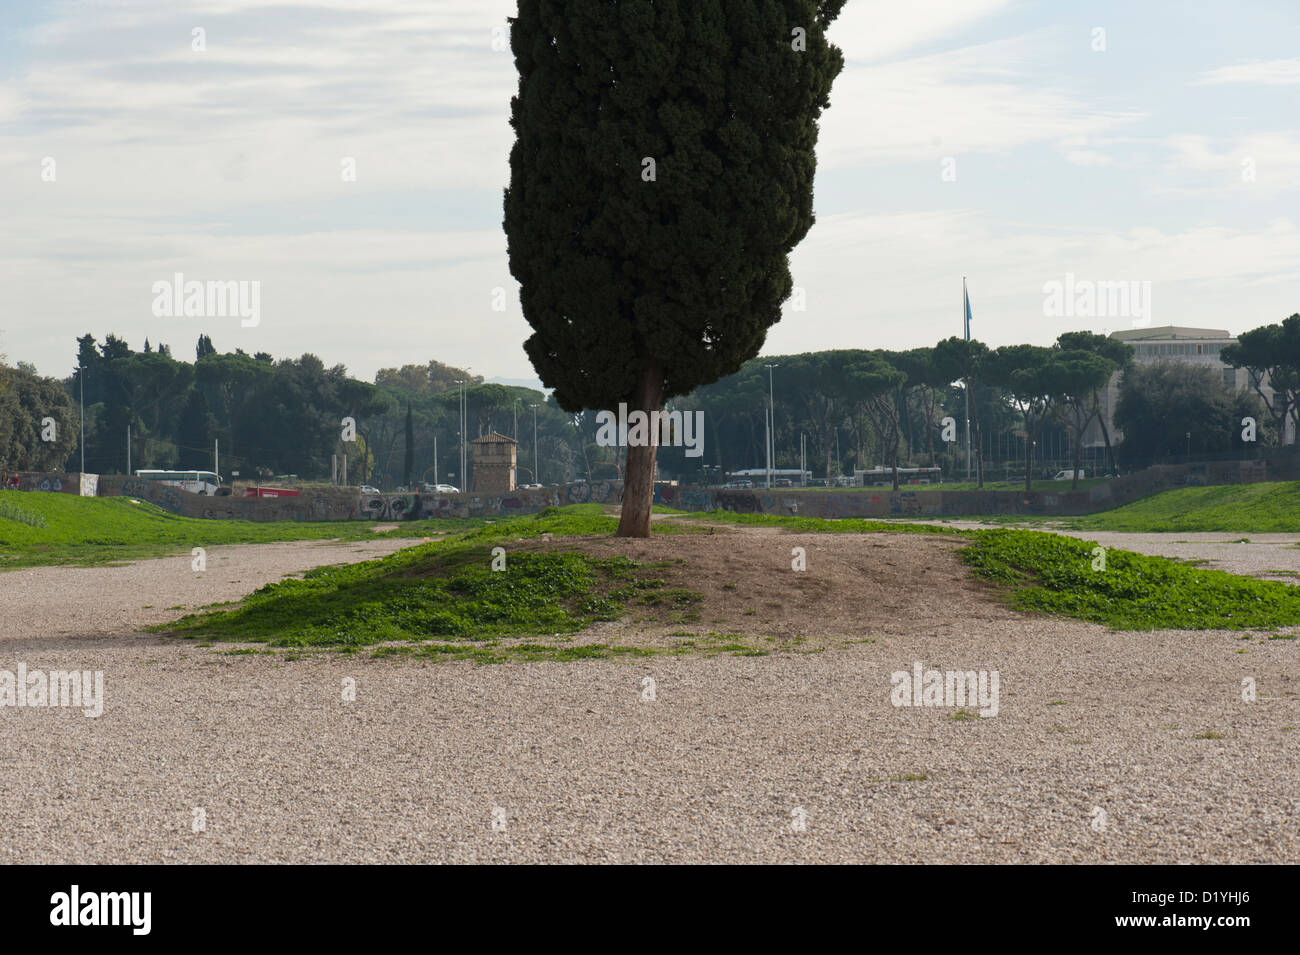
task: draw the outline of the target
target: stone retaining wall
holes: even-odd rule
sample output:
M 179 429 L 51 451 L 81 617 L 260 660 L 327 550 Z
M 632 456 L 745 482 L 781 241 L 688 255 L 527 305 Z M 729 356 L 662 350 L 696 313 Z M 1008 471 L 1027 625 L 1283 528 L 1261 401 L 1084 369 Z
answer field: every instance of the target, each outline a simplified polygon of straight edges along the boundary
M 870 517 L 928 517 L 951 518 L 997 514 L 1036 516 L 1076 516 L 1113 508 L 1163 490 L 1181 487 L 1300 480 L 1300 453 L 1283 453 L 1269 459 L 1157 466 L 1074 492 L 1062 481 L 1060 490 L 1041 491 L 910 489 L 818 489 L 730 490 L 661 485 L 655 487 L 655 503 L 690 511 L 722 509 L 744 513 L 793 514 L 825 518 Z M 131 476 L 52 473 L 13 472 L 0 478 L 18 477 L 18 489 L 104 496 L 128 496 L 147 501 L 173 513 L 199 518 L 263 521 L 404 520 L 481 516 L 506 517 L 535 513 L 547 507 L 589 502 L 616 504 L 621 498 L 622 482 L 601 481 L 491 494 L 359 494 L 355 488 L 305 488 L 299 497 L 249 498 L 199 495 Z
M 617 503 L 621 494 L 621 482 L 604 481 L 496 494 L 459 493 L 455 494 L 361 494 L 354 488 L 305 488 L 297 497 L 255 498 L 198 495 L 156 482 L 133 477 L 100 475 L 97 488 L 100 496 L 127 496 L 145 500 L 175 514 L 199 518 L 259 521 L 323 521 L 346 520 L 399 521 L 437 518 L 513 516 L 534 513 L 547 507 L 588 502 Z
M 1076 516 L 1111 509 L 1160 491 L 1181 487 L 1300 480 L 1300 455 L 1285 455 L 1266 460 L 1237 461 L 1158 466 L 1073 492 L 1067 482 L 1061 482 L 1061 490 L 1043 491 L 908 489 L 866 488 L 858 490 L 786 489 L 728 490 L 665 486 L 656 486 L 656 502 L 688 511 L 722 509 L 745 513 L 796 515 L 826 518 L 873 517 L 928 517 L 951 518 L 997 514 L 1036 516 Z

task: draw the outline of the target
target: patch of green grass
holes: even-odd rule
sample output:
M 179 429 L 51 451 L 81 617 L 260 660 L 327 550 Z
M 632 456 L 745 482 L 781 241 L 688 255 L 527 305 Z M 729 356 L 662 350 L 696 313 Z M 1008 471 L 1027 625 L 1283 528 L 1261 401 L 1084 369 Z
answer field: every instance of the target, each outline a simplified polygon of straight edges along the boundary
M 388 641 L 442 639 L 478 640 L 492 636 L 555 635 L 579 631 L 595 621 L 617 619 L 623 604 L 611 593 L 628 575 L 633 565 L 624 558 L 595 559 L 578 553 L 512 554 L 504 571 L 491 571 L 490 547 L 462 547 L 455 550 L 425 552 L 426 567 L 384 560 L 313 570 L 300 579 L 286 579 L 253 593 L 234 609 L 185 618 L 161 628 L 214 639 L 268 642 L 278 646 L 369 645 Z M 435 545 L 413 549 L 423 553 Z
M 997 529 L 977 531 L 959 555 L 981 578 L 1005 587 L 1011 605 L 1019 609 L 1086 620 L 1125 630 L 1174 629 L 1263 629 L 1300 623 L 1300 587 L 1192 567 L 1167 559 L 1109 548 L 1105 571 L 1092 570 L 1092 542 L 1037 531 Z
M 1199 739 L 1214 740 L 1227 738 L 1224 734 L 1213 731 L 1206 731 L 1197 735 L 1193 738 Z
M 1214 531 L 1256 533 L 1300 531 L 1300 482 L 1263 482 L 1251 484 L 1182 488 L 1164 491 L 1106 512 L 1068 520 L 1068 526 L 1078 529 L 1137 532 Z
M 978 719 L 978 715 L 963 708 L 957 710 L 948 717 L 951 719 L 957 721 L 962 721 Z
M 47 520 L 41 513 L 27 509 L 19 505 L 17 498 L 18 492 L 0 492 L 0 519 L 37 528 L 47 528 Z
M 43 565 L 94 565 L 181 554 L 188 555 L 193 547 L 303 540 L 328 540 L 357 541 L 388 537 L 419 538 L 477 527 L 484 522 L 479 518 L 427 520 L 400 524 L 396 530 L 374 533 L 374 521 L 307 522 L 256 522 L 180 517 L 146 502 L 136 502 L 126 497 L 92 498 L 60 493 L 9 491 L 0 491 L 0 570 Z
M 217 640 L 263 642 L 282 647 L 359 647 L 398 641 L 462 641 L 476 643 L 496 638 L 551 637 L 578 632 L 595 622 L 618 619 L 631 601 L 683 612 L 704 598 L 701 594 L 671 586 L 654 568 L 643 568 L 624 557 L 598 558 L 575 552 L 519 550 L 517 541 L 612 533 L 617 523 L 596 505 L 579 505 L 485 525 L 444 540 L 412 547 L 380 559 L 347 565 L 322 567 L 263 587 L 230 609 L 190 615 L 152 629 Z M 507 553 L 505 570 L 492 571 L 492 548 L 503 545 Z M 486 662 L 494 653 L 467 653 L 467 657 Z M 561 658 L 580 658 L 584 651 L 568 648 Z M 517 659 L 522 651 L 517 646 L 511 652 Z

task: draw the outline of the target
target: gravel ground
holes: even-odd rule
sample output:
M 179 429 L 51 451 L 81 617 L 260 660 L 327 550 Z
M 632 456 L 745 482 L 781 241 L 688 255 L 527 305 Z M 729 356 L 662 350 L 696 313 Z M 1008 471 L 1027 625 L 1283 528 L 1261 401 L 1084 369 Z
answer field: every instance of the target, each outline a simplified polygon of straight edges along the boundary
M 1048 526 L 1025 526 L 1029 529 L 1038 529 L 1099 543 L 1104 546 L 1151 555 L 1198 561 L 1202 567 L 1287 582 L 1300 578 L 1300 534 L 1290 533 L 1197 532 L 1189 531 L 1146 533 L 1098 531 L 1077 531 Z M 943 522 L 943 526 L 977 528 L 1003 527 L 972 521 Z
M 98 719 L 74 710 L 0 707 L 0 862 L 338 862 L 534 861 L 802 862 L 1300 862 L 1300 699 L 1297 692 L 1297 642 L 1222 632 L 1111 633 L 1095 625 L 1024 617 L 1003 609 L 963 576 L 948 541 L 916 535 L 781 535 L 765 532 L 602 545 L 642 556 L 689 547 L 701 591 L 721 589 L 766 610 L 760 624 L 780 634 L 797 623 L 825 652 L 780 652 L 761 657 L 663 656 L 635 661 L 474 665 L 322 655 L 288 661 L 276 656 L 240 656 L 130 629 L 170 616 L 164 608 L 233 598 L 284 572 L 393 549 L 400 541 L 333 546 L 311 543 L 214 548 L 201 578 L 180 558 L 109 569 L 43 568 L 0 575 L 0 667 L 102 669 L 107 701 Z M 998 670 L 1001 709 L 996 717 L 957 720 L 953 708 L 892 706 L 890 674 L 918 662 L 944 669 Z M 795 544 L 808 547 L 808 572 L 796 595 L 775 568 Z M 1243 703 L 1240 683 L 1249 676 L 1258 685 L 1258 700 Z M 346 680 L 355 680 L 355 701 L 342 699 Z M 646 676 L 655 680 L 654 700 L 643 699 Z
M 1191 532 L 1151 533 L 1056 531 L 1063 534 L 1095 541 L 1103 546 L 1129 550 L 1141 553 L 1203 562 L 1198 566 L 1241 574 L 1289 582 L 1300 576 L 1300 535 L 1277 533 L 1256 534 Z

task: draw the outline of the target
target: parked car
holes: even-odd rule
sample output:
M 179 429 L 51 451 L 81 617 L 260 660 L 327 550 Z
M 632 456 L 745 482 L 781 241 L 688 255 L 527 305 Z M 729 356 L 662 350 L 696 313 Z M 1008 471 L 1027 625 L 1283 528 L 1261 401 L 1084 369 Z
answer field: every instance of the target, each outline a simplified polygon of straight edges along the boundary
M 432 484 L 426 483 L 421 484 L 421 492 L 433 494 L 440 493 L 459 493 L 458 487 L 443 483 Z
M 1057 472 L 1052 479 L 1054 481 L 1064 481 L 1068 480 L 1072 481 L 1075 473 L 1073 469 L 1065 469 Z M 1086 479 L 1086 470 L 1080 469 L 1077 476 L 1081 479 Z
M 776 487 L 781 488 L 790 488 L 794 486 L 792 479 L 778 479 L 775 484 Z
M 360 492 L 364 494 L 379 494 L 381 493 L 379 489 L 369 485 L 360 485 Z
M 541 484 L 533 483 L 525 483 L 516 485 L 516 489 L 540 489 L 543 487 Z

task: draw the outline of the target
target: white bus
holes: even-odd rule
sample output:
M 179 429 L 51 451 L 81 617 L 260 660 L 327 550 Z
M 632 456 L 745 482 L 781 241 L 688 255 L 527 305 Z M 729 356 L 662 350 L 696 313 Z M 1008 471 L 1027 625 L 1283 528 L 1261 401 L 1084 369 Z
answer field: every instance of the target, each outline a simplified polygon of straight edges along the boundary
M 138 470 L 134 473 L 139 479 L 155 481 L 201 495 L 215 495 L 222 482 L 220 476 L 211 471 L 145 470 Z
M 937 467 L 898 467 L 899 485 L 925 485 L 942 483 L 942 470 Z M 854 485 L 863 487 L 892 485 L 893 468 L 883 466 L 869 469 L 854 469 Z

